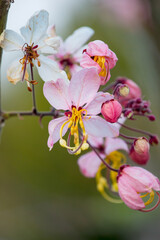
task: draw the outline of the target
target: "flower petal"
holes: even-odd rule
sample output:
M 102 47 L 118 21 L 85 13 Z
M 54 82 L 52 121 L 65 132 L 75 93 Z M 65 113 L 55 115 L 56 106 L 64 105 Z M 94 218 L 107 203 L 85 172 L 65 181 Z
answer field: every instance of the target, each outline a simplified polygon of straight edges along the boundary
M 92 178 L 95 177 L 96 174 L 101 163 L 101 161 L 97 155 L 96 156 L 95 152 L 91 151 L 92 152 L 89 152 L 81 156 L 78 160 L 78 164 L 80 168 L 81 173 L 86 177 Z
M 22 70 L 22 64 L 17 60 L 15 61 L 14 61 L 8 69 L 7 72 L 7 77 L 10 82 L 14 84 L 15 84 L 20 81 L 22 80 L 23 71 Z M 29 76 L 27 71 L 26 71 L 24 79 L 27 80 L 29 80 Z
M 28 44 L 31 45 L 32 43 L 37 44 L 38 42 L 44 35 L 47 31 L 48 26 L 49 16 L 48 12 L 44 10 L 42 10 L 40 11 L 35 13 L 29 20 L 26 26 L 21 28 L 20 30 L 22 35 L 25 39 Z
M 94 147 L 98 148 L 99 146 L 103 145 L 104 141 L 105 140 L 101 137 L 96 137 L 89 135 L 88 136 L 88 140 L 90 144 Z
M 108 93 L 98 92 L 93 100 L 86 106 L 85 107 L 86 111 L 87 109 L 87 114 L 90 115 L 96 115 L 100 113 L 101 111 L 101 107 L 103 103 L 112 99 L 114 99 L 114 96 Z
M 128 181 L 130 178 L 131 184 L 129 185 L 131 185 L 139 192 L 141 192 L 150 191 L 152 188 L 157 191 L 160 191 L 160 183 L 158 179 L 158 178 L 148 171 L 140 167 L 126 167 L 123 169 L 123 173 L 125 173 L 128 177 Z
M 118 150 L 125 150 L 127 152 L 129 151 L 128 146 L 126 143 L 126 142 L 119 138 L 106 138 L 105 145 L 105 152 L 108 156 L 111 152 Z
M 65 116 L 55 119 L 51 120 L 49 123 L 48 127 L 49 135 L 48 142 L 48 146 L 50 149 L 50 151 L 53 147 L 53 144 L 57 142 L 60 138 L 60 129 L 63 123 L 69 119 Z M 68 125 L 66 124 L 63 129 L 62 137 L 63 136 L 64 136 L 67 131 L 68 127 Z
M 140 194 L 137 193 L 136 190 L 131 187 L 128 183 L 128 179 L 127 177 L 123 175 L 124 176 L 120 176 L 118 180 L 118 188 L 119 194 L 121 198 L 127 206 L 131 208 L 132 209 L 138 210 L 146 207 L 145 206 L 145 205 L 141 197 L 140 198 Z
M 107 56 L 108 54 L 109 49 L 107 44 L 106 44 L 102 41 L 98 40 L 94 40 L 96 41 L 93 41 L 88 44 L 87 53 L 91 56 Z
M 81 67 L 86 68 L 91 68 L 95 67 L 97 69 L 98 73 L 100 73 L 102 69 L 101 68 L 98 63 L 93 60 L 88 54 L 84 53 L 83 52 L 82 58 L 80 64 Z
M 85 127 L 86 133 L 87 133 L 93 136 L 98 137 L 115 137 L 119 135 L 119 130 L 117 128 L 112 125 L 114 124 L 109 123 L 102 118 L 98 116 L 91 116 L 91 118 L 86 117 L 83 121 Z
M 39 40 L 38 49 L 36 50 L 40 50 L 41 53 L 53 54 L 57 53 L 57 49 L 59 48 L 60 44 L 60 38 L 58 37 L 44 37 L 44 40 L 43 38 L 40 42 Z
M 66 110 L 70 109 L 70 103 L 68 95 L 68 90 L 69 82 L 63 80 L 65 79 L 58 79 L 55 81 L 49 81 L 44 84 L 43 91 L 44 95 L 48 101 L 54 108 L 59 109 Z
M 45 56 L 41 55 L 38 58 L 40 62 L 40 68 L 38 65 L 36 61 L 35 60 L 35 64 L 37 68 L 39 74 L 43 81 L 49 81 L 53 80 L 55 81 L 59 78 L 63 79 L 67 79 L 67 76 L 65 72 L 61 70 L 60 69 L 57 63 L 51 59 Z
M 74 31 L 72 35 L 71 35 L 66 39 L 64 43 L 66 51 L 68 54 L 72 54 L 77 51 L 80 47 L 88 41 L 94 33 L 94 30 L 89 27 L 82 27 Z
M 17 33 L 11 30 L 4 30 L 0 36 L 0 47 L 1 47 L 6 51 L 15 51 L 22 50 L 22 46 L 24 45 L 24 41 L 21 36 Z
M 77 107 L 82 106 L 86 103 L 88 103 L 94 98 L 96 93 L 98 90 L 100 84 L 100 80 L 96 70 L 95 68 L 91 68 L 89 69 L 83 69 L 78 72 L 74 74 L 70 82 L 69 91 L 70 97 L 73 102 L 73 105 L 76 105 Z

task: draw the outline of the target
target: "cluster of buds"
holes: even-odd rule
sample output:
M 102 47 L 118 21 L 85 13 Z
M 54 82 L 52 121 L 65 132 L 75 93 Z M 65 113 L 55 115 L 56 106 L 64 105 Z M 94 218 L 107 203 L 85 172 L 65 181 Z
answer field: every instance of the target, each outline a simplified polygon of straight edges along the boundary
M 160 201 L 160 182 L 154 175 L 139 167 L 127 166 L 127 155 L 135 163 L 141 165 L 147 164 L 150 156 L 149 150 L 151 146 L 159 142 L 158 137 L 151 133 L 125 125 L 125 121 L 129 119 L 133 120 L 137 116 L 145 116 L 151 121 L 155 120 L 155 116 L 151 115 L 150 103 L 142 99 L 140 87 L 133 81 L 124 77 L 120 77 L 114 82 L 99 91 L 101 85 L 105 85 L 111 78 L 111 69 L 115 67 L 118 59 L 115 53 L 111 50 L 107 44 L 100 40 L 96 40 L 84 45 L 90 38 L 94 32 L 90 27 L 82 27 L 73 32 L 64 42 L 61 37 L 56 36 L 55 26 L 48 26 L 48 14 L 44 9 L 31 17 L 26 26 L 20 29 L 22 36 L 11 30 L 4 30 L 0 37 L 0 46 L 7 51 L 17 51 L 20 55 L 18 60 L 13 62 L 7 72 L 8 80 L 12 83 L 22 82 L 26 81 L 29 89 L 33 95 L 33 111 L 30 113 L 19 113 L 19 115 L 26 115 L 49 116 L 53 117 L 48 126 L 49 134 L 47 145 L 51 151 L 56 141 L 71 154 L 78 155 L 91 147 L 91 151 L 79 157 L 78 164 L 83 175 L 87 177 L 96 178 L 97 188 L 104 198 L 113 203 L 120 203 L 123 201 L 130 208 L 143 211 L 150 211 L 156 208 Z M 52 107 L 52 111 L 41 113 L 37 110 L 36 105 L 35 92 L 34 86 L 38 82 L 34 79 L 33 72 L 33 67 L 37 67 L 40 76 L 44 82 L 43 93 L 45 97 Z M 125 128 L 135 133 L 143 134 L 143 136 L 127 136 L 120 132 L 120 127 L 122 131 Z M 149 209 L 145 207 L 153 203 L 154 196 L 155 191 L 158 197 L 158 203 Z M 113 192 L 118 193 L 121 199 L 114 198 L 109 194 Z M 0 114 L 0 119 L 4 117 L 6 113 Z M 17 114 L 11 113 L 7 116 L 14 116 Z M 150 197 L 147 201 L 145 197 Z M 111 90 L 109 93 L 105 90 Z

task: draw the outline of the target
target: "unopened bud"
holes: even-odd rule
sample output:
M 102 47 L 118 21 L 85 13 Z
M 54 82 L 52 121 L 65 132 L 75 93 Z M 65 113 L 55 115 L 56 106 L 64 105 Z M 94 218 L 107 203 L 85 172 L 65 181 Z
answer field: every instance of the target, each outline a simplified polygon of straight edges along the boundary
M 155 145 L 159 144 L 159 140 L 157 136 L 155 134 L 154 136 L 150 136 L 149 143 L 152 145 L 156 144 Z
M 104 103 L 103 104 L 101 110 L 102 115 L 104 116 L 105 120 L 111 123 L 113 123 L 117 122 L 117 121 L 120 116 L 122 112 L 122 107 L 120 103 L 116 100 L 111 100 L 109 101 L 108 101 Z
M 119 77 L 117 80 L 117 84 L 121 84 L 119 83 L 127 85 L 129 89 L 129 91 L 128 95 L 124 96 L 121 96 L 119 99 L 120 103 L 124 106 L 125 106 L 127 102 L 134 99 L 142 97 L 141 96 L 141 90 L 139 86 L 133 81 L 129 79 L 123 77 Z
M 149 159 L 150 155 L 149 154 L 149 150 L 150 146 L 147 139 L 143 137 L 139 137 L 141 138 L 136 139 L 133 144 L 130 151 L 130 155 L 129 153 L 131 159 L 135 162 L 139 164 L 143 164 L 142 165 L 147 163 Z
M 156 119 L 154 115 L 149 115 L 148 118 L 150 121 L 155 121 L 155 119 Z
M 121 97 L 127 97 L 130 91 L 128 86 L 126 85 L 124 85 L 119 88 L 119 93 Z

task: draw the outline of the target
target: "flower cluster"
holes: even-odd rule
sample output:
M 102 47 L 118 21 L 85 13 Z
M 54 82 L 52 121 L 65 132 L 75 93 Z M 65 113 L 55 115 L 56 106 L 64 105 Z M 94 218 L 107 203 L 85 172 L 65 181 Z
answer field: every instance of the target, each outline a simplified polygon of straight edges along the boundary
M 14 84 L 26 81 L 29 91 L 33 92 L 34 115 L 42 117 L 45 113 L 41 114 L 37 111 L 34 97 L 34 85 L 38 83 L 34 78 L 33 73 L 33 68 L 36 67 L 40 76 L 44 82 L 43 93 L 45 97 L 52 107 L 52 111 L 47 114 L 53 117 L 48 126 L 49 136 L 47 145 L 51 151 L 56 141 L 71 154 L 79 155 L 81 152 L 90 148 L 90 151 L 79 157 L 78 162 L 81 173 L 86 177 L 96 179 L 97 189 L 102 195 L 106 199 L 114 203 L 121 203 L 122 201 L 130 208 L 142 211 L 150 211 L 156 208 L 160 201 L 160 181 L 156 177 L 146 170 L 140 167 L 134 167 L 127 165 L 127 156 L 132 161 L 140 165 L 145 165 L 149 161 L 150 155 L 149 151 L 151 146 L 158 143 L 158 136 L 140 129 L 129 127 L 125 122 L 134 120 L 139 116 L 146 117 L 152 122 L 156 119 L 151 113 L 149 101 L 143 100 L 140 87 L 133 81 L 124 77 L 120 77 L 110 84 L 107 84 L 111 77 L 111 69 L 115 67 L 118 59 L 115 53 L 111 50 L 107 44 L 99 40 L 92 41 L 85 45 L 88 40 L 93 36 L 94 32 L 90 27 L 82 27 L 73 32 L 64 42 L 61 37 L 56 35 L 55 26 L 49 26 L 48 13 L 44 9 L 32 15 L 25 27 L 20 28 L 21 35 L 11 30 L 4 30 L 0 37 L 0 46 L 6 51 L 18 51 L 19 57 L 12 63 L 7 72 L 7 77 L 10 82 Z M 126 128 L 137 136 L 129 136 L 119 132 Z M 158 198 L 157 203 L 154 204 L 155 191 Z M 119 193 L 120 199 L 111 195 Z M 150 209 L 146 208 L 150 204 Z

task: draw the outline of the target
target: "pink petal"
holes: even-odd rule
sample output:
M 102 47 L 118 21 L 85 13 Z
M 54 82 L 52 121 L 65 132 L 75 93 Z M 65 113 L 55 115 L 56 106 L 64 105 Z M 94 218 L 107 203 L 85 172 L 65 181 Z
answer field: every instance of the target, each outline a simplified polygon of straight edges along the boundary
M 126 142 L 119 138 L 106 138 L 105 145 L 105 152 L 108 156 L 111 152 L 118 150 L 125 150 L 127 152 L 129 151 L 128 146 L 126 143 Z
M 53 144 L 57 142 L 60 138 L 60 129 L 63 123 L 67 121 L 69 119 L 65 116 L 59 118 L 57 118 L 50 121 L 48 127 L 49 135 L 48 142 L 48 146 L 50 149 L 51 150 L 53 146 Z M 66 124 L 63 129 L 63 133 L 62 135 L 64 136 L 68 129 L 68 124 Z
M 104 141 L 102 137 L 96 137 L 89 135 L 88 136 L 88 140 L 90 144 L 94 147 L 98 147 L 97 148 L 102 145 L 103 145 Z
M 101 161 L 96 154 L 92 151 L 93 152 L 89 152 L 81 156 L 78 160 L 78 164 L 80 168 L 81 173 L 85 176 L 91 178 L 95 177 L 96 174 L 101 163 Z
M 125 173 L 128 177 L 128 181 L 130 181 L 133 187 L 134 188 L 139 192 L 143 192 L 150 191 L 152 188 L 157 191 L 160 191 L 160 183 L 158 179 L 158 178 L 148 171 L 140 167 L 127 167 L 123 169 L 123 173 Z
M 107 56 L 108 52 L 109 49 L 107 43 L 106 45 L 103 41 L 97 40 L 94 41 L 89 43 L 88 46 L 87 53 L 91 56 Z
M 43 89 L 44 96 L 45 96 L 48 101 L 54 108 L 59 109 L 66 110 L 70 109 L 70 102 L 69 98 L 68 91 L 69 82 L 68 82 L 63 79 L 57 79 L 55 83 L 55 81 L 51 81 L 45 82 Z
M 85 107 L 86 111 L 87 109 L 87 114 L 90 115 L 96 115 L 100 113 L 101 111 L 101 107 L 103 103 L 110 100 L 114 98 L 114 96 L 108 93 L 98 92 L 93 100 L 86 106 Z
M 127 206 L 135 210 L 139 210 L 140 209 L 145 208 L 145 205 L 139 194 L 131 187 L 130 186 L 128 183 L 128 179 L 123 175 L 124 176 L 120 176 L 118 180 L 118 188 L 119 194 L 121 198 Z
M 119 135 L 119 130 L 110 123 L 109 123 L 102 118 L 98 116 L 91 116 L 91 118 L 90 119 L 86 117 L 83 121 L 85 127 L 86 133 L 87 133 L 93 136 L 98 137 L 115 137 Z
M 95 96 L 96 92 L 97 92 L 100 85 L 100 81 L 99 77 L 95 68 L 92 68 L 88 69 L 83 69 L 78 72 L 74 74 L 70 82 L 69 89 L 69 93 L 71 101 L 72 99 L 72 104 L 77 106 L 78 107 L 90 102 Z
M 83 55 L 80 63 L 81 67 L 86 68 L 91 68 L 95 67 L 97 69 L 98 73 L 100 73 L 102 69 L 101 68 L 98 63 L 93 60 L 88 54 L 84 53 Z

